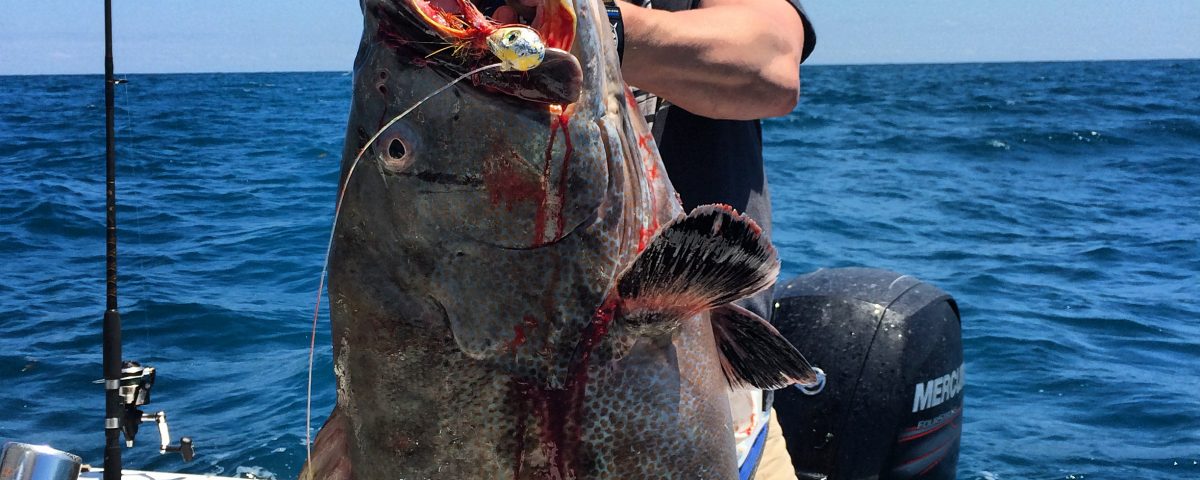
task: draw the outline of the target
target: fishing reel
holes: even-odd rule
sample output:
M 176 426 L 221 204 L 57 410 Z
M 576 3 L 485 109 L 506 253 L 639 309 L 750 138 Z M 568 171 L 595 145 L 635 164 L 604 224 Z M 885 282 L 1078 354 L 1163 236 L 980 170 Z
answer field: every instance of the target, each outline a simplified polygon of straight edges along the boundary
M 154 414 L 147 414 L 139 408 L 150 402 L 150 392 L 155 380 L 156 372 L 154 367 L 144 366 L 135 361 L 125 361 L 122 365 L 120 383 L 118 392 L 125 410 L 121 425 L 121 429 L 125 437 L 127 447 L 132 447 L 140 426 L 141 422 L 154 422 L 157 426 L 160 439 L 160 454 L 171 452 L 179 452 L 185 462 L 191 461 L 195 455 L 193 442 L 190 437 L 181 437 L 179 445 L 172 445 L 165 412 L 159 411 Z

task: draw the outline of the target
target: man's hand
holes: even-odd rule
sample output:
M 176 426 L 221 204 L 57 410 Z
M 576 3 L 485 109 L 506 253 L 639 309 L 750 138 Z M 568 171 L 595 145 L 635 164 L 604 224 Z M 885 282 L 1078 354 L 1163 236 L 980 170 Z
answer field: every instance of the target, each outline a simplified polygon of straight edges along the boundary
M 804 42 L 804 28 L 799 14 L 787 0 L 702 0 L 698 9 L 672 12 L 647 9 L 618 0 L 624 22 L 625 42 L 622 70 L 627 83 L 653 93 L 693 113 L 713 118 L 747 120 L 788 114 L 795 107 L 800 89 L 799 70 Z

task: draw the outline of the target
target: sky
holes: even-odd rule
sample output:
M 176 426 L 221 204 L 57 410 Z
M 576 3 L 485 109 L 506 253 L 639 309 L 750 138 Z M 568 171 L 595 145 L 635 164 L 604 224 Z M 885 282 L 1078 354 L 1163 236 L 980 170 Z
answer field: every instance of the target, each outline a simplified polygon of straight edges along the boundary
M 891 1 L 869 0 L 804 0 L 807 12 L 817 28 L 819 42 L 810 64 L 851 64 L 1200 58 L 1200 0 L 961 0 Z M 117 73 L 288 71 L 349 71 L 361 32 L 361 19 L 356 0 L 114 0 L 114 52 Z M 0 75 L 29 74 L 103 73 L 103 2 L 99 0 L 0 0 Z

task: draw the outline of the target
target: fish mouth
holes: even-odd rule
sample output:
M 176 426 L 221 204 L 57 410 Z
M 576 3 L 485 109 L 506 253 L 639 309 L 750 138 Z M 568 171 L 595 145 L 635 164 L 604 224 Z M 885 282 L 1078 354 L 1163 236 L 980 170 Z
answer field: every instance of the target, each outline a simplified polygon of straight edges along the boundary
M 414 66 L 438 69 L 455 76 L 465 75 L 480 68 L 501 62 L 487 46 L 488 35 L 503 27 L 524 26 L 536 31 L 546 48 L 544 58 L 537 67 L 527 71 L 506 70 L 491 68 L 470 74 L 471 84 L 486 92 L 503 94 L 532 102 L 563 105 L 577 101 L 582 89 L 582 71 L 578 59 L 569 52 L 574 42 L 577 20 L 570 0 L 380 0 L 371 7 L 378 21 L 378 39 Z M 492 18 L 498 14 L 504 18 Z

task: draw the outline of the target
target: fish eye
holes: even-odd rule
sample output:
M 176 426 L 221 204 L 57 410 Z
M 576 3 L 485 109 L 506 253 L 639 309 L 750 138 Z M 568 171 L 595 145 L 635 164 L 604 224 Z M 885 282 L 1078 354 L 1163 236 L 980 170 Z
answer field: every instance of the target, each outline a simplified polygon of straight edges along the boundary
M 380 158 L 382 164 L 386 170 L 394 173 L 406 170 L 410 167 L 414 160 L 414 152 L 411 143 L 402 137 L 394 136 L 385 141 L 386 148 Z
M 393 138 L 389 144 L 388 149 L 388 155 L 394 159 L 398 159 L 403 158 L 406 152 L 406 148 L 403 142 L 398 138 Z
M 397 173 L 409 169 L 416 159 L 420 150 L 421 140 L 410 127 L 402 122 L 398 122 L 389 127 L 375 140 L 373 147 L 376 157 L 386 172 Z
M 516 42 L 519 37 L 519 35 L 515 30 L 514 32 L 510 32 L 506 39 L 506 41 L 510 43 L 510 44 Z

